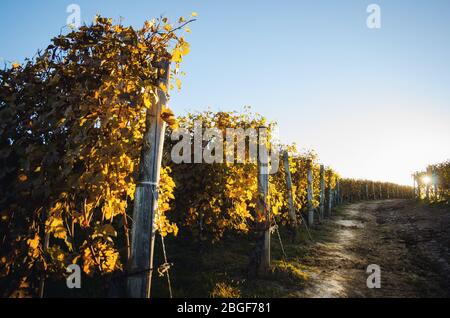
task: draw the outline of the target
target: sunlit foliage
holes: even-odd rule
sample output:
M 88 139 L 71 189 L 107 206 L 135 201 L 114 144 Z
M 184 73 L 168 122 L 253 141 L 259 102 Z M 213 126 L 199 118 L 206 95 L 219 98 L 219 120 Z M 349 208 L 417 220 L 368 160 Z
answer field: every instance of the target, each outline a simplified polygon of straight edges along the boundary
M 93 24 L 54 38 L 52 44 L 22 65 L 17 64 L 0 72 L 0 167 L 1 258 L 0 274 L 3 278 L 1 289 L 7 297 L 22 286 L 28 286 L 27 291 L 35 295 L 40 274 L 51 275 L 61 273 L 70 262 L 80 264 L 86 274 L 107 273 L 122 269 L 129 239 L 127 212 L 132 204 L 135 190 L 135 180 L 145 127 L 145 112 L 156 102 L 158 89 L 167 92 L 171 88 L 156 84 L 160 76 L 170 76 L 171 82 L 181 86 L 180 79 L 176 76 L 180 62 L 189 51 L 189 45 L 182 36 L 177 35 L 188 22 L 183 18 L 173 25 L 165 18 L 145 22 L 142 28 L 135 29 L 98 16 Z M 166 168 L 162 170 L 160 194 L 160 219 L 157 223 L 162 234 L 177 233 L 178 228 L 166 218 L 175 185 Z M 162 117 L 171 126 L 176 126 L 176 121 L 171 110 L 165 106 Z M 159 66 L 164 61 L 173 62 L 172 74 L 166 74 Z
M 442 201 L 444 202 L 448 202 L 450 197 L 450 161 L 446 161 L 441 163 L 430 165 L 423 171 L 416 173 L 416 185 L 418 188 L 416 195 L 422 199 L 426 199 L 428 194 L 428 200 L 436 202 Z

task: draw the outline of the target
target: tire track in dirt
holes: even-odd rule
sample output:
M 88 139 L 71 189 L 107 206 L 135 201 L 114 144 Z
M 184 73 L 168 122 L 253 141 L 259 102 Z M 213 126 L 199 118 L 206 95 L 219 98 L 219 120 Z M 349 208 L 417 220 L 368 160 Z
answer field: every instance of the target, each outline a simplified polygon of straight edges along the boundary
M 386 200 L 384 201 L 373 201 L 351 204 L 342 207 L 338 214 L 321 225 L 321 231 L 333 231 L 333 239 L 313 245 L 303 263 L 314 269 L 307 273 L 311 276 L 310 283 L 295 297 L 449 297 L 450 257 L 448 248 L 450 241 L 450 212 L 444 209 L 432 210 L 428 207 L 406 200 Z M 378 264 L 381 268 L 382 289 L 369 289 L 366 284 L 367 276 L 366 269 L 369 264 Z

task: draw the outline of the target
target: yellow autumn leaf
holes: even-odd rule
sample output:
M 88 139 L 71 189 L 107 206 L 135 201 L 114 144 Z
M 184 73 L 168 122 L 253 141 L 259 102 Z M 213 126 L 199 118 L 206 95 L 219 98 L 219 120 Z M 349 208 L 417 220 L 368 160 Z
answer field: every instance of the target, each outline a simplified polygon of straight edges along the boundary
M 177 225 L 175 224 L 173 224 L 173 235 L 176 236 L 178 235 L 179 229 Z
M 57 260 L 61 262 L 64 261 L 65 256 L 64 253 L 60 252 L 58 253 L 57 254 Z
M 148 30 L 149 29 L 152 27 L 153 27 L 154 23 L 151 21 L 145 21 L 145 26 Z
M 161 118 L 173 129 L 175 129 L 177 126 L 177 121 L 173 112 L 170 108 L 164 107 L 163 108 L 161 114 Z
M 20 174 L 22 175 L 19 175 L 19 179 L 22 183 L 23 182 L 27 181 L 28 177 L 24 174 Z
M 151 101 L 147 93 L 145 96 L 144 94 L 143 102 L 144 100 L 144 105 L 146 108 L 150 108 L 151 106 Z
M 181 80 L 177 78 L 176 80 L 176 84 L 179 91 L 181 88 Z
M 94 261 L 92 253 L 90 248 L 88 247 L 84 249 L 83 254 L 83 271 L 88 275 L 92 274 L 92 269 L 95 265 L 95 261 Z
M 193 17 L 197 17 L 198 16 L 197 12 L 192 12 L 191 15 Z
M 33 171 L 36 172 L 40 172 L 41 170 L 41 166 L 40 166 L 36 167 L 37 168 Z
M 27 240 L 27 243 L 30 248 L 34 250 L 35 248 L 36 250 L 39 245 L 40 239 L 40 237 L 36 234 L 34 238 L 32 240 L 31 238 Z
M 185 30 L 187 33 L 191 33 L 191 29 L 188 27 L 186 27 Z
M 12 69 L 13 67 L 15 69 L 20 67 L 20 64 L 18 62 L 14 62 L 12 65 Z
M 182 54 L 179 48 L 177 47 L 175 48 L 174 49 L 172 53 L 172 60 L 173 62 L 180 63 L 182 60 Z
M 181 47 L 181 53 L 183 56 L 188 54 L 190 50 L 190 46 L 189 43 L 185 42 L 184 41 Z
M 51 208 L 50 213 L 51 214 L 53 214 L 59 212 L 61 210 L 62 206 L 61 202 L 56 202 L 54 206 Z M 47 222 L 50 224 L 49 219 Z
M 102 212 L 106 220 L 110 220 L 114 215 L 111 202 L 109 200 L 107 205 L 106 203 L 102 208 Z
M 167 88 L 165 84 L 164 83 L 160 83 L 159 86 L 160 90 L 161 88 L 166 94 L 167 92 Z
M 73 264 L 77 264 L 79 259 L 81 258 L 81 255 L 78 255 L 73 258 L 71 263 Z
M 164 25 L 164 29 L 169 32 L 170 30 L 171 32 L 172 28 L 169 24 L 165 24 L 167 25 Z
M 67 237 L 67 233 L 66 229 L 62 226 L 60 226 L 56 228 L 54 232 L 54 236 L 55 238 L 59 238 L 65 240 Z

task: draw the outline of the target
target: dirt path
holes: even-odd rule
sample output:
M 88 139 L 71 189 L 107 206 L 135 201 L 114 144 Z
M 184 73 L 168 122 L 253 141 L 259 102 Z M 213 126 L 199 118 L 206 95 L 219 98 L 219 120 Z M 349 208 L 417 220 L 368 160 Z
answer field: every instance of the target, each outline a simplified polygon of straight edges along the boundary
M 312 278 L 307 287 L 296 296 L 305 297 L 450 297 L 450 252 L 450 211 L 440 208 L 435 208 L 405 200 L 385 200 L 345 205 L 337 215 L 323 224 L 323 231 L 334 230 L 333 242 L 315 243 L 304 263 L 314 269 L 309 273 Z M 381 289 L 369 289 L 366 284 L 367 276 L 366 271 L 368 264 L 378 264 L 381 268 Z

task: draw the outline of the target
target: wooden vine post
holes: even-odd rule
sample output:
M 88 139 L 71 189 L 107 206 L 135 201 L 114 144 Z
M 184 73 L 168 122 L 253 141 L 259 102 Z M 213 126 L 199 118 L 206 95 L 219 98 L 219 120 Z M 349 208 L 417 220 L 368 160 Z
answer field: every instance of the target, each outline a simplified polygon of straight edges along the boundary
M 286 150 L 283 154 L 285 173 L 286 182 L 287 186 L 288 204 L 288 210 L 291 221 L 294 228 L 297 226 L 296 214 L 294 206 L 293 197 L 292 180 L 290 171 L 289 160 L 289 155 L 287 151 Z
M 418 174 L 416 179 L 417 183 L 417 198 L 420 200 L 422 197 L 421 182 L 419 177 Z
M 329 171 L 329 176 L 328 181 L 329 179 L 328 192 L 328 216 L 331 217 L 332 213 L 332 205 L 333 197 L 332 180 L 332 171 Z
M 314 222 L 314 216 L 313 195 L 313 177 L 312 164 L 312 160 L 309 159 L 307 162 L 307 198 L 308 218 L 308 224 L 310 227 L 313 226 Z
M 266 272 L 270 267 L 270 230 L 271 232 L 270 211 L 268 205 L 269 183 L 269 172 L 268 159 L 267 142 L 266 127 L 259 127 L 258 132 L 258 190 L 259 204 L 258 202 L 259 215 L 263 216 L 265 225 L 261 243 L 261 250 L 259 264 L 259 272 Z M 261 134 L 261 129 L 264 132 Z
M 144 134 L 140 160 L 139 173 L 135 193 L 132 228 L 131 233 L 131 253 L 128 267 L 129 275 L 127 281 L 127 296 L 131 298 L 150 298 L 151 290 L 155 235 L 155 213 L 157 209 L 158 193 L 158 185 L 159 181 L 165 130 L 165 123 L 161 117 L 162 108 L 167 104 L 167 95 L 162 89 L 158 89 L 158 102 L 147 110 L 146 119 L 146 129 Z M 161 67 L 164 71 L 159 80 L 159 84 L 163 84 L 168 88 L 169 68 L 169 62 L 162 62 Z
M 379 187 L 379 198 L 382 199 L 383 197 L 382 186 L 380 182 Z
M 376 200 L 375 185 L 375 184 L 372 180 L 372 194 L 373 200 Z
M 386 185 L 387 197 L 387 199 L 390 199 L 390 190 L 389 185 Z
M 321 165 L 320 168 L 320 195 L 319 220 L 322 221 L 323 221 L 324 217 L 325 201 L 325 178 L 324 173 L 325 175 L 324 165 Z
M 366 200 L 369 200 L 369 186 L 367 182 L 366 181 L 365 188 L 365 192 Z
M 339 178 L 337 181 L 337 185 L 336 194 L 337 195 L 336 202 L 337 205 L 341 204 L 342 200 L 341 199 L 340 182 Z

